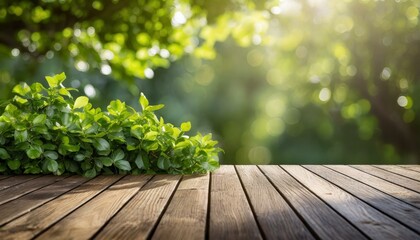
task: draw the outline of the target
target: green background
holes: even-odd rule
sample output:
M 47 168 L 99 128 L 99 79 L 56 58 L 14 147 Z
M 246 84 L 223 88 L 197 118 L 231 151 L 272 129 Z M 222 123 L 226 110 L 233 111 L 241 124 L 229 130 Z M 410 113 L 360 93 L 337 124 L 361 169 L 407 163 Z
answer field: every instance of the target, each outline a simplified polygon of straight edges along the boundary
M 192 121 L 192 132 L 212 133 L 226 153 L 221 156 L 221 163 L 249 164 L 300 163 L 325 163 L 336 164 L 359 163 L 420 163 L 419 108 L 420 48 L 419 1 L 342 1 L 322 0 L 300 1 L 285 0 L 281 1 L 119 1 L 115 0 L 89 1 L 3 1 L 0 6 L 0 100 L 10 99 L 12 87 L 20 81 L 45 83 L 43 76 L 66 72 L 66 86 L 78 88 L 81 95 L 86 94 L 96 106 L 104 107 L 112 100 L 118 98 L 136 107 L 139 93 L 144 92 L 153 104 L 163 103 L 166 107 L 157 113 L 176 125 L 186 121 Z

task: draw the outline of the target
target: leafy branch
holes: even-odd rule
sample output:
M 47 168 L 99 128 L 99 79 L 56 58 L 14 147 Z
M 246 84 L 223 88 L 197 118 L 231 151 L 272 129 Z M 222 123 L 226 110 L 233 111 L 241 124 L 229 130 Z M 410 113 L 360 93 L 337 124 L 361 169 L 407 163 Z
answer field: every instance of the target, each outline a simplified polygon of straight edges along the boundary
M 74 99 L 70 92 L 77 89 L 67 88 L 62 85 L 66 75 L 62 73 L 54 76 L 47 76 L 48 88 L 39 83 L 35 83 L 30 86 L 25 83 L 21 83 L 13 88 L 15 95 L 0 112 L 0 173 L 23 173 L 27 174 L 50 173 L 57 175 L 65 173 L 73 173 L 82 174 L 87 177 L 92 177 L 102 173 L 130 173 L 134 174 L 145 173 L 165 173 L 180 174 L 203 173 L 214 170 L 219 166 L 218 155 L 221 149 L 216 147 L 217 141 L 212 140 L 211 134 L 191 136 L 184 135 L 191 129 L 191 122 L 182 123 L 180 127 L 176 127 L 169 123 L 165 123 L 162 117 L 158 118 L 153 112 L 164 107 L 164 105 L 149 105 L 148 99 L 142 93 L 139 99 L 142 111 L 138 112 L 133 108 L 118 100 L 111 101 L 106 112 L 99 108 L 94 108 L 87 97 L 83 96 Z

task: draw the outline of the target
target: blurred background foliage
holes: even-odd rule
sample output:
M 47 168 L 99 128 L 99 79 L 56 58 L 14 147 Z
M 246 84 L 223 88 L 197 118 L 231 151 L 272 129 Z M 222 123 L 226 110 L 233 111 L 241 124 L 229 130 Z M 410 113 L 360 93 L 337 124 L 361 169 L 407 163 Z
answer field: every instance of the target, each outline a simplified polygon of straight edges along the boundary
M 240 0 L 174 0 L 164 1 L 142 0 L 97 0 L 93 1 L 71 0 L 21 0 L 0 2 L 0 100 L 10 99 L 12 86 L 21 81 L 43 83 L 43 76 L 65 71 L 68 77 L 66 84 L 79 89 L 79 94 L 88 95 L 97 106 L 105 106 L 110 100 L 118 98 L 136 106 L 140 90 L 153 102 L 167 105 L 160 113 L 169 122 L 179 124 L 184 121 L 193 121 L 193 131 L 212 132 L 226 152 L 221 158 L 221 163 L 250 164 L 298 163 L 420 163 L 420 66 L 420 53 L 419 0 L 372 1 L 368 0 L 268 0 L 264 1 Z

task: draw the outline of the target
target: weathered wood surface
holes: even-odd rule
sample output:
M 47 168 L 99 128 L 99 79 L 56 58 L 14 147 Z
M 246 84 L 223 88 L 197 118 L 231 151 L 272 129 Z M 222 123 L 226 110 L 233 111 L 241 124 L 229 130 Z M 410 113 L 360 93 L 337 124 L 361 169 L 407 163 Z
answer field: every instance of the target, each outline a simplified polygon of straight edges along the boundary
M 225 165 L 212 174 L 183 176 L 177 175 L 102 176 L 91 179 L 75 176 L 0 176 L 0 239 L 272 239 L 420 239 L 420 165 L 357 165 L 353 166 L 333 165 L 291 165 L 239 166 Z

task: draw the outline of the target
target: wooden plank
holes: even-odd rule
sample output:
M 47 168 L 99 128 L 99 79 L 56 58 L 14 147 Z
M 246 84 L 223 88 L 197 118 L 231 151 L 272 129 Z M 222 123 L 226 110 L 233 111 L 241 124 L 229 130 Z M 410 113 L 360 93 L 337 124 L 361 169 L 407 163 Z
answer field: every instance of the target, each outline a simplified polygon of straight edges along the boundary
M 209 235 L 209 239 L 262 239 L 260 232 L 238 177 L 233 166 L 231 165 L 223 165 L 211 175 L 210 196 L 210 210 Z
M 195 175 L 184 176 L 159 224 L 154 233 L 152 239 L 177 239 L 181 240 L 186 238 L 188 235 L 188 239 L 205 239 L 206 235 L 206 220 L 208 205 L 209 183 L 209 174 L 204 175 Z
M 21 184 L 35 178 L 40 177 L 40 175 L 20 175 L 18 176 L 12 176 L 0 182 L 0 190 L 6 189 L 13 186 L 20 184 Z
M 367 173 L 375 176 L 404 187 L 415 191 L 419 193 L 420 193 L 420 182 L 407 178 L 404 177 L 375 167 L 367 165 L 350 165 L 353 167 Z
M 84 182 L 85 182 L 89 179 L 79 176 L 73 176 L 63 180 L 30 193 L 22 197 L 10 202 L 0 205 L 0 211 L 1 215 L 0 222 L 0 226 L 22 215 L 43 204 L 78 186 Z
M 10 177 L 10 175 L 0 175 L 0 180 L 3 180 Z
M 414 171 L 419 172 L 420 172 L 420 165 L 397 165 L 400 167 Z
M 420 181 L 420 173 L 418 172 L 407 169 L 394 165 L 373 165 L 376 167 L 392 172 L 403 176 L 409 178 L 419 181 Z
M 90 238 L 111 218 L 112 218 L 131 197 L 138 192 L 141 187 L 153 176 L 151 175 L 141 175 L 139 176 L 129 175 L 120 180 L 102 193 L 97 196 L 93 199 L 70 214 L 37 237 L 37 239 L 86 239 Z
M 181 177 L 178 175 L 156 175 L 153 179 L 146 184 L 127 204 L 121 211 L 117 213 L 103 229 L 94 238 L 98 240 L 105 239 L 147 239 L 153 230 L 169 201 Z
M 318 238 L 323 239 L 366 239 L 366 237 L 357 229 L 343 218 L 311 192 L 282 169 L 277 166 L 264 165 L 266 166 L 258 166 L 270 180 L 280 193 L 287 199 L 289 204 L 295 209 L 306 223 L 316 234 Z
M 420 209 L 420 194 L 416 192 L 409 190 L 405 188 L 382 179 L 359 170 L 348 166 L 342 165 L 325 165 L 329 168 L 346 175 L 364 183 L 365 184 L 375 188 L 405 202 L 410 204 Z
M 22 216 L 5 225 L 0 228 L 0 239 L 6 240 L 21 239 L 19 240 L 30 239 L 36 236 L 41 232 L 49 227 L 71 212 L 87 202 L 105 189 L 110 185 L 119 180 L 122 176 L 115 175 L 117 176 L 99 176 L 95 178 L 67 193 Z
M 44 176 L 30 180 L 25 182 L 5 189 L 1 191 L 0 192 L 0 205 L 22 196 L 26 194 L 41 188 L 62 180 L 66 177 L 62 176 L 58 176 L 46 175 L 48 176 Z
M 338 187 L 330 183 L 300 166 L 285 165 L 281 167 L 285 170 L 333 208 L 357 227 L 372 239 L 415 239 L 419 237 L 419 235 L 387 216 L 350 194 Z
M 303 166 L 323 178 L 336 185 L 372 206 L 386 214 L 390 217 L 395 219 L 407 226 L 418 233 L 420 233 L 420 210 L 393 197 L 349 177 L 327 168 L 317 165 Z
M 243 166 L 236 166 L 237 171 L 252 206 L 254 212 L 264 234 L 264 237 L 268 239 L 314 239 L 311 233 L 308 229 L 281 195 L 277 191 L 275 188 L 258 168 L 257 166 Z

